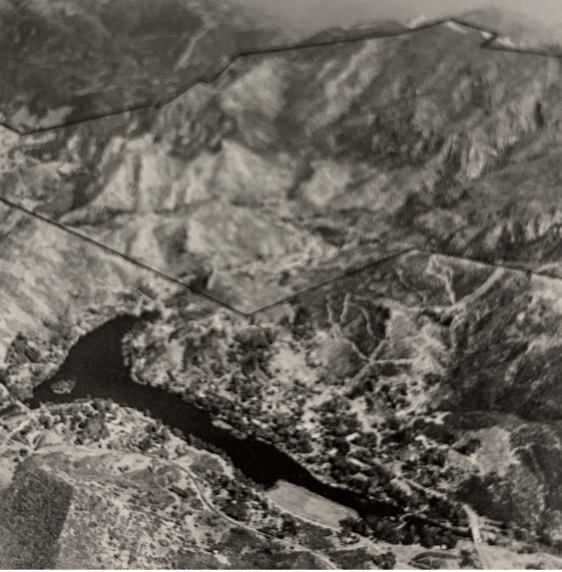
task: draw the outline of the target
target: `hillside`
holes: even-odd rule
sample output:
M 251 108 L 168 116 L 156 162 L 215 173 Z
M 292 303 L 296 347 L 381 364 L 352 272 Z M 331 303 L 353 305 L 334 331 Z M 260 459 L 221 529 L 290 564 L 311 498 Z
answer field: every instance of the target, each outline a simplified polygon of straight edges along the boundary
M 114 3 L 77 0 L 44 4 L 11 0 L 0 4 L 0 29 L 6 30 L 0 99 L 6 125 L 0 129 L 0 502 L 0 562 L 4 567 L 95 568 L 545 568 L 560 567 L 562 555 L 560 352 L 562 300 L 561 238 L 562 72 L 559 58 L 482 47 L 489 35 L 474 26 L 448 22 L 407 30 L 394 21 L 349 31 L 333 28 L 308 39 L 306 48 L 263 50 L 303 39 L 257 22 L 247 13 L 206 1 L 166 0 L 156 12 L 148 0 Z M 524 41 L 556 41 L 505 12 L 466 14 L 468 21 Z
M 335 276 L 344 270 L 410 247 L 557 273 L 558 178 L 560 73 L 557 59 L 481 49 L 482 34 L 472 29 L 440 25 L 401 36 L 241 57 L 212 84 L 196 86 L 161 109 L 141 111 L 20 138 L 11 151 L 12 160 L 4 172 L 4 196 L 72 227 L 105 244 L 173 276 L 190 276 L 196 264 L 205 266 L 213 295 L 244 311 L 254 311 L 305 286 L 306 275 L 316 266 Z
M 511 48 L 521 50 L 526 50 L 553 55 L 560 55 L 562 48 L 562 35 L 556 25 L 548 25 L 532 18 L 526 17 L 519 13 L 510 11 L 504 8 L 489 8 L 484 10 L 477 10 L 465 13 L 458 17 L 463 21 L 496 32 L 500 35 L 492 45 L 498 48 Z
M 34 131 L 145 106 L 149 107 L 165 102 L 198 81 L 214 77 L 236 54 L 283 41 L 283 33 L 258 23 L 244 12 L 215 1 L 166 0 L 155 5 L 152 0 L 128 0 L 110 3 L 87 0 L 75 0 L 45 4 L 40 1 L 7 0 L 0 11 L 0 46 L 4 55 L 0 64 L 1 75 L 12 79 L 0 91 L 0 119 L 19 132 Z
M 553 543 L 562 531 L 554 524 L 559 517 L 558 450 L 561 413 L 558 404 L 560 281 L 442 256 L 432 256 L 415 251 L 306 293 L 255 317 L 254 327 L 227 315 L 202 322 L 200 327 L 182 330 L 180 313 L 142 329 L 128 344 L 134 359 L 133 375 L 142 383 L 162 386 L 205 408 L 240 431 L 256 435 L 290 452 L 318 475 L 381 499 L 390 497 L 400 504 L 414 502 L 420 515 L 419 499 L 404 497 L 380 467 L 390 468 L 396 479 L 405 478 L 473 504 L 484 517 L 525 527 L 533 536 Z M 176 347 L 190 348 L 189 356 L 178 354 Z

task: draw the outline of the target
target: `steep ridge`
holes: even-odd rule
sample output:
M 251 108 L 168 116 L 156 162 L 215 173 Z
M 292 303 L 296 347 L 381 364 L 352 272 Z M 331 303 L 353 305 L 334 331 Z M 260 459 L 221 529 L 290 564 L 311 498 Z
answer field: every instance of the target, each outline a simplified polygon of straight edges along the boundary
M 305 287 L 309 270 L 318 265 L 333 276 L 411 246 L 484 260 L 515 263 L 556 274 L 558 209 L 557 174 L 560 79 L 558 59 L 480 49 L 482 33 L 472 28 L 442 24 L 401 36 L 357 41 L 253 55 L 239 59 L 211 85 L 198 85 L 159 110 L 146 110 L 22 138 L 10 152 L 20 163 L 6 166 L 4 196 L 38 210 L 156 268 L 179 276 L 193 273 L 194 259 L 204 265 L 214 292 L 248 313 Z
M 2 76 L 13 79 L 1 89 L 0 104 L 2 121 L 21 133 L 30 132 L 140 107 L 149 107 L 165 101 L 197 81 L 216 75 L 236 54 L 252 48 L 264 48 L 282 41 L 283 33 L 256 21 L 240 9 L 231 9 L 226 4 L 214 1 L 166 0 L 156 4 L 151 0 L 131 0 L 115 3 L 74 0 L 67 2 L 50 2 L 48 6 L 39 1 L 8 0 L 0 12 L 1 45 L 4 56 L 0 65 Z
M 222 427 L 274 443 L 321 479 L 399 508 L 400 519 L 373 516 L 343 526 L 387 542 L 453 546 L 468 531 L 461 503 L 468 503 L 496 527 L 486 537 L 513 550 L 561 551 L 559 357 L 561 287 L 559 278 L 560 222 L 560 63 L 558 59 L 481 49 L 482 34 L 474 28 L 445 24 L 403 35 L 241 57 L 211 84 L 196 86 L 162 108 L 137 111 L 18 138 L 2 132 L 2 197 L 61 226 L 46 225 L 2 204 L 0 246 L 2 262 L 0 340 L 2 399 L 30 415 L 18 402 L 55 371 L 78 338 L 118 314 L 156 311 L 153 318 L 126 338 L 123 351 L 137 383 L 159 387 L 207 410 Z M 259 311 L 249 318 L 223 310 L 184 288 L 63 231 L 67 228 L 248 313 Z M 61 380 L 54 390 L 72 393 L 73 380 Z M 83 438 L 80 415 L 70 438 Z M 69 541 L 68 562 L 74 562 L 76 545 Z
M 141 108 L 159 107 L 198 82 L 210 82 L 238 56 L 291 46 L 296 47 L 329 44 L 334 42 L 400 35 L 411 31 L 406 23 L 394 21 L 376 21 L 369 25 L 346 29 L 333 28 L 309 35 L 304 31 L 278 21 L 274 24 L 250 6 L 236 6 L 214 1 L 203 3 L 197 0 L 167 0 L 155 7 L 153 0 L 121 2 L 118 6 L 81 0 L 51 3 L 48 8 L 38 1 L 6 0 L 0 12 L 0 29 L 4 30 L 2 46 L 7 57 L 1 63 L 4 75 L 17 79 L 9 86 L 5 86 L 0 99 L 1 122 L 20 133 L 28 133 Z M 486 48 L 560 55 L 561 37 L 556 31 L 497 9 L 465 14 L 461 21 L 484 32 Z M 433 26 L 432 21 L 418 24 L 420 29 Z M 447 26 L 459 28 L 452 20 Z

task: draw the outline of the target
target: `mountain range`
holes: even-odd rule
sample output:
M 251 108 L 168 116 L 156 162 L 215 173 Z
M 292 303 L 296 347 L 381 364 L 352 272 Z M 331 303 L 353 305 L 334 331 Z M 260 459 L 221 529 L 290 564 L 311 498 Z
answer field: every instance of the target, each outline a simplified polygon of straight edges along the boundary
M 117 554 L 120 566 L 230 567 L 315 567 L 382 566 L 420 561 L 463 566 L 557 566 L 562 543 L 559 375 L 561 171 L 560 58 L 524 50 L 555 50 L 559 40 L 508 14 L 484 11 L 411 29 L 399 22 L 381 22 L 348 31 L 333 28 L 305 37 L 223 4 L 167 0 L 155 12 L 150 1 L 25 3 L 8 0 L 0 4 L 0 28 L 5 29 L 0 102 L 4 125 L 0 133 L 0 355 L 1 407 L 0 501 L 2 505 L 0 563 L 57 567 L 108 565 Z M 150 419 L 151 398 L 141 413 L 128 405 L 112 360 L 124 358 L 135 390 L 178 396 L 246 446 L 264 442 L 289 457 L 320 487 L 333 487 L 355 512 L 338 528 L 316 520 L 298 503 L 276 510 L 264 490 L 238 473 L 223 452 Z M 81 396 L 95 366 L 84 361 L 67 380 L 55 378 L 87 335 L 125 314 L 139 321 L 113 349 L 96 357 L 109 365 L 103 380 L 122 401 L 114 404 Z M 100 557 L 81 537 L 95 528 Z M 41 507 L 39 520 L 24 524 L 31 503 Z M 56 404 L 33 401 L 46 386 Z M 104 472 L 95 466 L 93 449 L 103 449 Z M 97 528 L 87 515 L 94 508 L 104 526 Z M 216 458 L 196 464 L 206 446 Z M 153 530 L 153 545 L 133 544 Z M 212 539 L 213 522 L 221 521 L 221 538 Z M 422 549 L 445 546 L 437 556 Z M 19 550 L 35 538 L 31 552 Z M 53 538 L 36 532 L 51 527 Z
M 211 84 L 198 84 L 160 109 L 139 110 L 14 139 L 7 153 L 12 157 L 4 172 L 3 196 L 174 277 L 190 276 L 197 271 L 214 278 L 210 283 L 213 296 L 249 313 L 315 282 L 314 275 L 340 275 L 344 270 L 410 247 L 523 267 L 556 275 L 556 240 L 559 215 L 558 180 L 560 74 L 559 59 L 480 48 L 485 35 L 474 28 L 445 23 L 397 36 L 270 52 L 239 58 Z

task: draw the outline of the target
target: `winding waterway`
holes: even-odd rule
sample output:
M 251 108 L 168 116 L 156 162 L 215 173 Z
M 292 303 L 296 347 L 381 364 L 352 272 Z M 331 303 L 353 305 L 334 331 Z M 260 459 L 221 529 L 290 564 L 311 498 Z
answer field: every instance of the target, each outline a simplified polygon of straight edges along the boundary
M 138 384 L 132 380 L 129 367 L 125 365 L 122 353 L 122 338 L 140 320 L 136 316 L 119 316 L 84 336 L 72 347 L 66 360 L 54 376 L 35 388 L 30 406 L 36 408 L 42 403 L 61 403 L 89 397 L 108 398 L 121 405 L 149 412 L 152 417 L 161 419 L 167 425 L 177 428 L 223 450 L 246 476 L 268 488 L 273 487 L 277 481 L 282 480 L 303 487 L 316 494 L 353 509 L 360 513 L 395 514 L 395 506 L 379 502 L 367 504 L 362 498 L 350 491 L 323 483 L 295 461 L 272 445 L 253 438 L 241 439 L 225 429 L 215 426 L 207 412 L 182 400 L 179 396 L 160 389 Z M 55 381 L 70 379 L 76 382 L 70 393 L 54 393 L 50 387 Z

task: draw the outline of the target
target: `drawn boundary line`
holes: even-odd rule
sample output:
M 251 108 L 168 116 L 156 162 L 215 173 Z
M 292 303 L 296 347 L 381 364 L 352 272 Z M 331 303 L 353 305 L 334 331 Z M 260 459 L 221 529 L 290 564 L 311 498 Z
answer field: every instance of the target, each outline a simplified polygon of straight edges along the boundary
M 505 263 L 491 263 L 474 258 L 455 255 L 449 253 L 429 251 L 415 246 L 407 247 L 356 268 L 349 269 L 333 277 L 318 283 L 314 283 L 303 289 L 250 312 L 245 312 L 217 298 L 208 292 L 193 286 L 167 273 L 157 269 L 137 259 L 110 247 L 69 227 L 0 196 L 0 202 L 10 208 L 21 212 L 44 223 L 52 226 L 129 263 L 154 274 L 160 278 L 180 286 L 205 299 L 243 318 L 250 318 L 296 299 L 301 296 L 362 272 L 411 253 L 416 253 L 427 256 L 440 256 L 454 260 L 465 261 L 491 268 L 497 268 L 512 272 L 544 278 L 555 281 L 562 282 L 562 278 Z
M 410 35 L 450 23 L 465 27 L 490 36 L 480 44 L 480 48 L 489 50 L 562 59 L 562 53 L 558 54 L 549 53 L 545 50 L 497 45 L 497 41 L 504 35 L 500 33 L 453 17 L 449 17 L 429 22 L 413 28 L 386 32 L 376 32 L 364 34 L 359 37 L 345 38 L 321 42 L 303 42 L 293 45 L 244 51 L 230 55 L 225 65 L 207 78 L 203 76 L 182 89 L 174 95 L 166 99 L 149 104 L 143 104 L 84 118 L 40 128 L 25 130 L 17 129 L 7 121 L 0 121 L 0 126 L 20 136 L 26 136 L 43 133 L 52 130 L 127 113 L 148 109 L 160 109 L 168 105 L 195 87 L 200 84 L 212 84 L 236 62 L 241 59 L 248 57 L 339 45 L 344 45 L 377 39 L 382 39 Z
M 301 296 L 319 289 L 338 281 L 360 273 L 370 268 L 374 268 L 411 252 L 417 251 L 414 247 L 409 247 L 390 254 L 374 261 L 372 261 L 362 266 L 344 271 L 343 273 L 321 282 L 313 284 L 297 292 L 260 308 L 250 313 L 246 314 L 247 317 L 251 317 L 260 313 L 262 313 L 281 305 L 289 302 Z
M 128 262 L 147 271 L 151 272 L 163 279 L 181 286 L 204 298 L 233 312 L 239 315 L 246 316 L 245 313 L 216 298 L 207 292 L 196 288 L 183 281 L 164 272 L 150 266 L 133 257 L 112 248 L 94 239 L 56 221 L 32 211 L 25 207 L 0 196 L 0 202 L 11 208 L 19 211 L 42 222 L 55 227 L 77 238 L 101 249 L 110 254 L 123 259 Z
M 324 42 L 302 43 L 291 46 L 283 46 L 242 52 L 230 56 L 226 64 L 209 78 L 201 78 L 168 99 L 152 104 L 140 105 L 91 117 L 38 129 L 21 132 L 4 122 L 0 122 L 1 126 L 20 136 L 25 137 L 83 123 L 145 110 L 156 110 L 167 106 L 199 84 L 212 84 L 233 65 L 237 60 L 250 57 L 337 45 L 344 45 L 376 39 L 382 39 L 410 35 L 450 23 L 471 29 L 489 36 L 480 44 L 480 48 L 515 53 L 557 58 L 562 59 L 562 54 L 557 55 L 535 50 L 495 45 L 496 40 L 501 37 L 501 33 L 455 18 L 443 18 L 410 29 L 379 33 L 364 34 L 359 37 L 345 38 Z M 375 266 L 382 264 L 411 252 L 418 252 L 428 255 L 441 255 L 513 271 L 524 272 L 557 280 L 562 279 L 512 266 L 488 263 L 477 259 L 427 251 L 414 247 L 406 248 L 360 267 L 352 269 L 318 284 L 313 284 L 303 290 L 251 312 L 243 312 L 206 292 L 186 283 L 179 279 L 146 264 L 137 259 L 97 241 L 67 226 L 2 197 L 0 201 L 10 208 L 15 209 L 72 235 L 128 262 L 171 282 L 183 287 L 204 298 L 234 313 L 248 318 L 290 301 L 302 295 Z
M 382 264 L 416 249 L 406 248 L 357 268 L 351 269 L 320 283 L 313 284 L 305 289 L 250 312 L 244 312 L 210 294 L 206 291 L 195 287 L 167 273 L 157 269 L 137 259 L 110 247 L 70 227 L 44 216 L 5 198 L 0 196 L 0 203 L 4 204 L 9 208 L 19 211 L 30 217 L 52 226 L 104 251 L 144 270 L 153 273 L 159 277 L 189 290 L 193 293 L 206 299 L 242 317 L 249 318 L 274 307 L 288 302 L 308 292 L 316 290 L 333 282 L 361 272 L 368 268 Z

